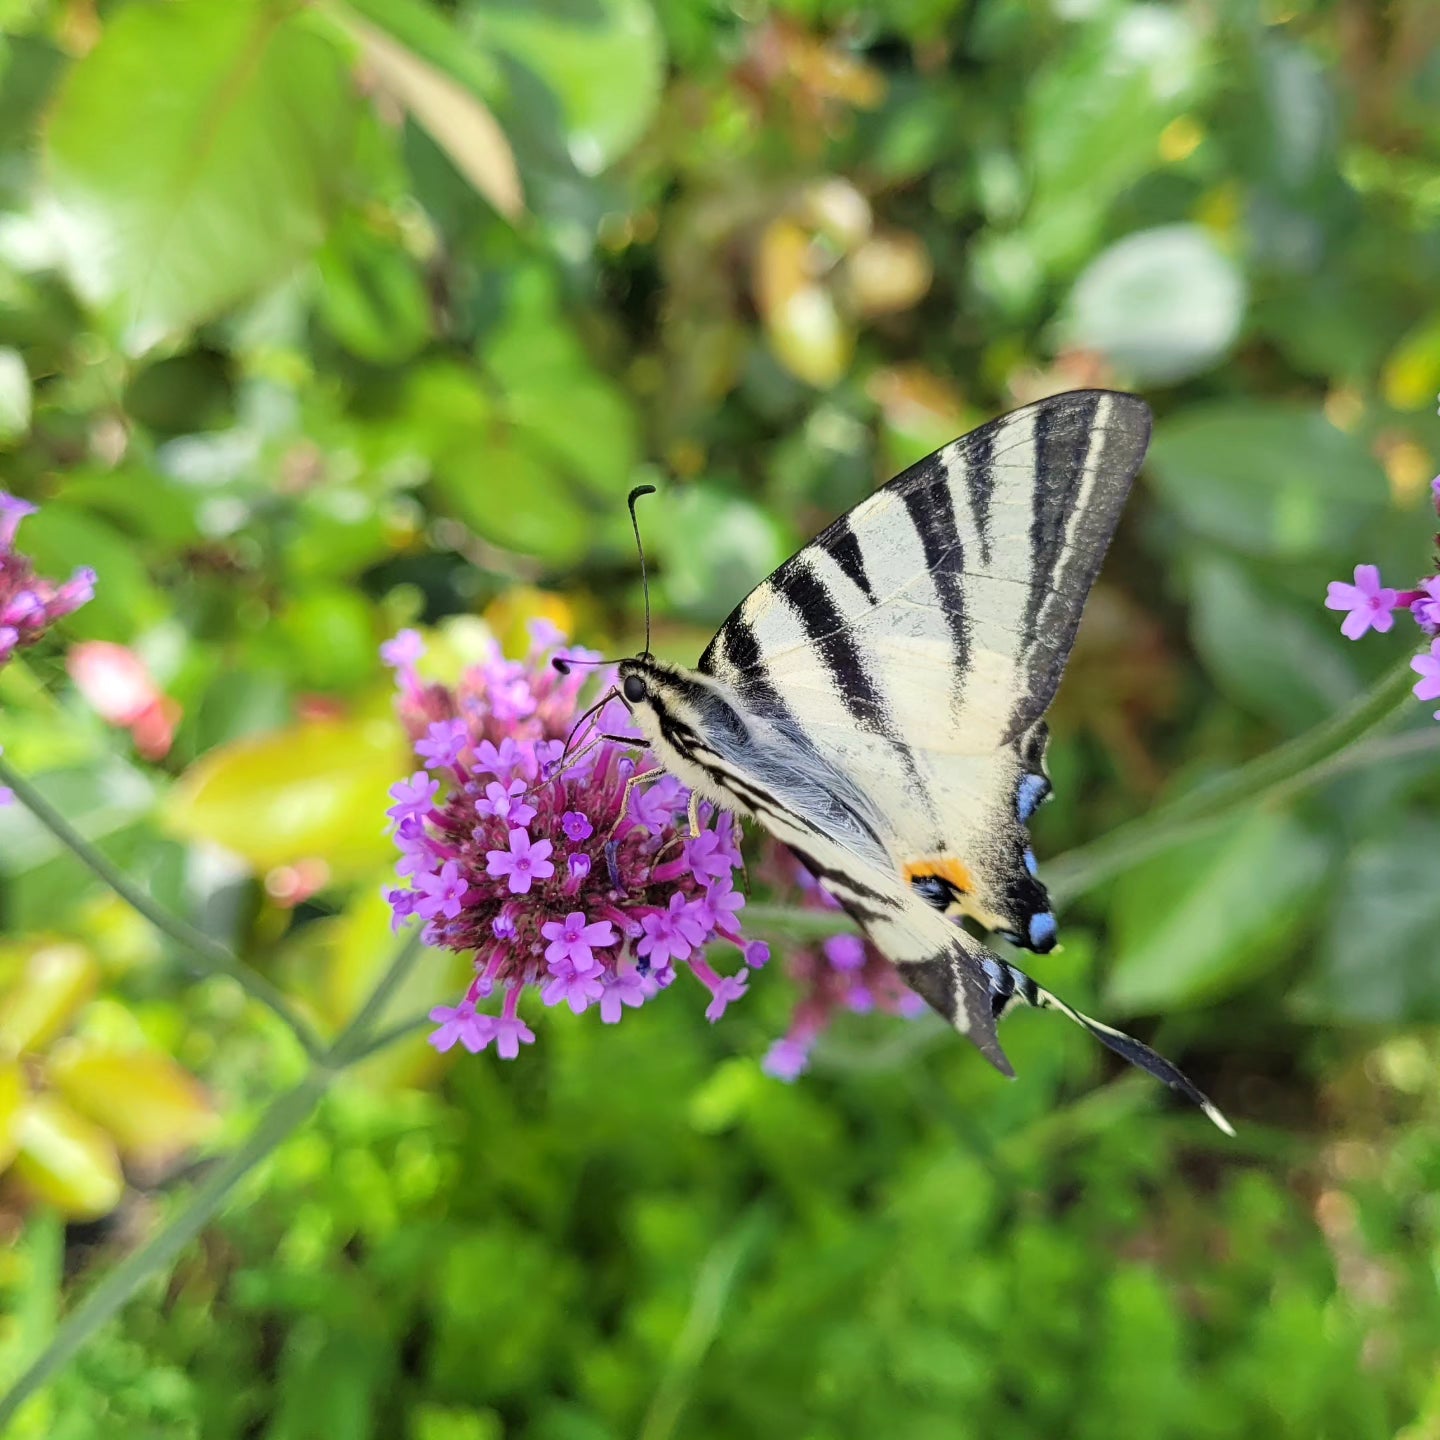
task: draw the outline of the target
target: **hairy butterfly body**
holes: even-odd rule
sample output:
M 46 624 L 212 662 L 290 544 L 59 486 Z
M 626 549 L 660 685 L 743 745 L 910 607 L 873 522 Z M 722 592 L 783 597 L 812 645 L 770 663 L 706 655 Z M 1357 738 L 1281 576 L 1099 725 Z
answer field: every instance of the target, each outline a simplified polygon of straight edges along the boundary
M 965 917 L 1033 952 L 1053 949 L 1057 927 L 1031 850 L 1027 822 L 1047 795 L 1045 711 L 1057 687 L 1088 595 L 1149 440 L 1150 410 L 1133 395 L 1083 390 L 1053 397 L 1003 416 L 921 460 L 841 517 L 752 591 L 721 627 L 693 670 L 639 657 L 620 662 L 620 694 L 657 758 L 698 795 L 753 819 L 788 846 L 837 899 L 909 984 L 1006 1074 L 1013 1073 L 996 1036 L 997 1021 L 1017 1002 L 1062 1011 L 1132 1063 L 1185 1094 L 1228 1133 L 1225 1118 L 1175 1067 L 1139 1042 L 1074 1011 L 955 923 Z

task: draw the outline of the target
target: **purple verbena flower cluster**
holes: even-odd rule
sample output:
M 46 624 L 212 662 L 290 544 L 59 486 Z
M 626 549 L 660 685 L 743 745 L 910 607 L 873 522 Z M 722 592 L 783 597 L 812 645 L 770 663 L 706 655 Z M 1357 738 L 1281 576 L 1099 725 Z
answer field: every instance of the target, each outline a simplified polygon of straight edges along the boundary
M 927 1008 L 921 997 L 907 987 L 892 962 L 856 934 L 835 934 L 817 945 L 801 947 L 788 954 L 786 970 L 802 990 L 787 1033 L 770 1047 L 761 1065 L 768 1075 L 781 1080 L 793 1081 L 808 1068 L 811 1048 L 839 1011 L 866 1014 L 876 1010 L 913 1019 Z M 837 911 L 838 903 L 799 863 L 788 857 L 777 861 L 777 868 L 788 868 L 799 888 L 802 908 Z
M 37 512 L 35 506 L 0 491 L 0 666 L 6 663 L 18 650 L 35 643 L 56 620 L 75 611 L 93 597 L 96 575 L 88 566 L 77 569 L 68 581 L 57 583 L 35 575 L 31 559 L 13 548 L 21 520 Z
M 1415 589 L 1400 590 L 1382 585 L 1377 565 L 1356 565 L 1352 584 L 1338 580 L 1330 583 L 1325 604 L 1329 609 L 1348 612 L 1340 628 L 1346 637 L 1356 641 L 1372 629 L 1381 634 L 1391 631 L 1396 609 L 1407 610 L 1429 642 L 1428 648 L 1413 658 L 1410 667 L 1421 677 L 1414 687 L 1415 696 L 1422 701 L 1440 700 L 1440 535 L 1436 535 L 1437 573 L 1422 578 Z M 1440 515 L 1440 475 L 1430 482 L 1435 511 Z
M 415 668 L 425 649 L 419 633 L 406 630 L 382 647 L 382 658 L 397 671 L 399 714 L 424 768 L 392 787 L 389 815 L 401 857 L 396 870 L 406 883 L 387 892 L 397 928 L 414 917 L 423 921 L 426 943 L 473 955 L 474 977 L 458 1004 L 434 1008 L 431 1043 L 444 1052 L 458 1043 L 474 1054 L 493 1042 L 499 1056 L 512 1060 L 535 1036 L 518 1014 L 523 991 L 534 986 L 545 1006 L 567 1005 L 576 1015 L 594 1007 L 607 1024 L 668 988 L 683 967 L 709 991 L 706 1017 L 715 1022 L 745 992 L 749 971 L 769 959 L 766 945 L 743 939 L 738 918 L 745 901 L 733 882 L 741 861 L 733 818 L 701 806 L 701 833 L 689 835 L 687 790 L 669 775 L 640 782 L 626 795 L 627 780 L 653 768 L 638 737 L 633 746 L 597 736 L 632 733 L 624 706 L 611 700 L 565 755 L 565 740 L 577 716 L 585 672 L 559 673 L 549 663 L 556 655 L 591 661 L 585 651 L 560 649 L 563 637 L 552 625 L 536 622 L 525 661 L 504 659 L 497 648 L 452 686 L 422 681 Z M 734 945 L 744 963 L 734 974 L 716 973 L 703 952 L 715 940 Z M 500 992 L 499 1014 L 478 1008 Z M 614 678 L 608 669 L 596 677 L 603 690 Z

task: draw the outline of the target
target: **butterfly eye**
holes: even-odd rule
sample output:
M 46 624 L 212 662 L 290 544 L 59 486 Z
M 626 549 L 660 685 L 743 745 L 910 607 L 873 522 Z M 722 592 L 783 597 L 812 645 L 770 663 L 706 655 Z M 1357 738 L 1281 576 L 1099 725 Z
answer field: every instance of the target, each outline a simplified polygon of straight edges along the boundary
M 646 689 L 643 680 L 635 674 L 625 677 L 622 688 L 624 699 L 630 703 L 637 703 L 645 699 Z

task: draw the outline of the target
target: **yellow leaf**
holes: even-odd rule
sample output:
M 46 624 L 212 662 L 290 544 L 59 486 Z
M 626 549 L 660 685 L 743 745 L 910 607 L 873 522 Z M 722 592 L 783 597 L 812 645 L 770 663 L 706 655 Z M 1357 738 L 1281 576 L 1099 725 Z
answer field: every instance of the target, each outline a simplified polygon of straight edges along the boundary
M 757 301 L 775 357 L 795 376 L 820 389 L 837 384 L 849 368 L 855 341 L 853 329 L 842 319 L 829 288 L 814 277 L 815 264 L 808 232 L 791 220 L 773 220 L 762 236 L 756 262 L 755 285 Z
M 387 788 L 408 771 L 406 750 L 397 725 L 386 719 L 310 720 L 260 737 L 247 738 L 213 750 L 187 771 L 166 802 L 163 813 L 167 825 L 183 838 L 213 842 L 239 855 L 260 872 L 310 859 L 323 859 L 338 879 L 370 873 L 394 851 L 384 832 Z
M 366 60 L 380 85 L 413 116 L 451 160 L 466 180 L 500 212 L 512 221 L 524 213 L 523 191 L 513 152 L 494 115 L 474 94 L 383 31 L 355 16 L 340 11 L 342 22 L 361 44 Z
M 0 1060 L 0 1172 L 9 1166 L 19 1148 L 19 1124 L 27 1099 L 27 1089 L 22 1068 L 16 1060 Z
M 203 1086 L 169 1057 L 157 1051 L 115 1049 L 73 1041 L 55 1052 L 47 1071 L 56 1092 L 81 1114 L 105 1128 L 123 1154 L 149 1164 L 159 1164 L 212 1134 L 219 1120 Z
M 31 946 L 27 955 L 21 950 L 19 972 L 0 999 L 0 1054 L 11 1055 L 40 1049 L 67 1027 L 76 1012 L 92 996 L 99 980 L 99 967 L 89 951 L 75 943 L 42 941 Z M 15 957 L 16 947 L 6 947 L 10 952 L 6 959 Z
M 70 1219 L 97 1219 L 115 1208 L 122 1196 L 124 1183 L 115 1147 L 103 1130 L 50 1096 L 40 1096 L 31 1101 L 23 1111 L 19 1125 L 19 1148 L 13 1165 L 14 1174 L 33 1198 L 56 1207 Z

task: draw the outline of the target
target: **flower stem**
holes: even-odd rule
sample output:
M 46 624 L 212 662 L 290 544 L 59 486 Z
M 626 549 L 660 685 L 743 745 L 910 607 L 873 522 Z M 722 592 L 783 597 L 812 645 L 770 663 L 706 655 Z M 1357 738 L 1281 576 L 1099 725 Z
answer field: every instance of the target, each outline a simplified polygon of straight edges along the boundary
M 1047 883 L 1058 902 L 1080 894 L 1242 810 L 1288 799 L 1333 775 L 1337 756 L 1389 719 L 1411 692 L 1414 678 L 1406 660 L 1385 674 L 1373 687 L 1344 710 L 1301 735 L 1239 767 L 1223 779 L 1203 786 L 1100 838 L 1056 858 L 1047 867 Z
M 368 1052 L 372 1024 L 422 951 L 418 932 L 409 936 L 368 998 L 328 1048 L 319 1054 L 303 1081 L 271 1102 L 246 1142 L 218 1161 L 196 1188 L 184 1208 L 139 1248 L 128 1255 L 88 1293 L 60 1323 L 48 1345 L 0 1400 L 0 1433 L 6 1428 L 23 1404 L 66 1365 L 100 1327 L 112 1319 L 149 1278 L 166 1267 L 220 1210 L 237 1185 L 307 1119 L 338 1073 Z
M 29 782 L 0 758 L 0 783 L 8 786 L 37 820 L 112 890 L 156 928 L 198 959 L 207 971 L 226 975 L 285 1022 L 312 1061 L 320 1058 L 325 1051 L 321 1041 L 277 987 L 234 955 L 229 949 L 159 905 L 91 843 Z
M 1349 707 L 1288 742 L 1243 765 L 1223 779 L 1200 787 L 1100 838 L 1045 862 L 1044 878 L 1057 903 L 1078 895 L 1247 808 L 1287 800 L 1347 769 L 1424 751 L 1429 741 L 1355 748 L 1357 742 L 1385 723 L 1411 694 L 1414 678 L 1407 660 L 1394 668 Z M 843 912 L 751 903 L 743 913 L 747 923 L 764 932 L 806 941 L 852 930 L 854 925 Z

